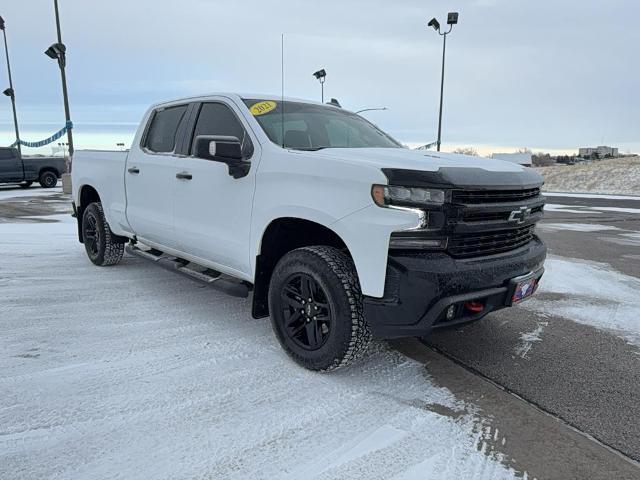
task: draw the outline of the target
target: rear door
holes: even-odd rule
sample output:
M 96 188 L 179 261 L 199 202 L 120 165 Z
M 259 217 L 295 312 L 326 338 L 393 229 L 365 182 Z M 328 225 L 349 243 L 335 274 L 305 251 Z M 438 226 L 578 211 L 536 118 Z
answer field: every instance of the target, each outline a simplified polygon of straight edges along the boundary
M 253 198 L 255 187 L 255 172 L 259 155 L 259 144 L 246 124 L 237 106 L 223 98 L 199 104 L 194 112 L 194 127 L 187 137 L 188 142 L 185 146 L 188 156 L 177 159 L 174 172 L 184 178 L 174 178 L 174 222 L 176 234 L 181 250 L 193 256 L 210 261 L 221 267 L 227 267 L 227 272 L 250 278 L 249 241 Z M 246 176 L 237 179 L 230 176 L 227 164 L 220 162 L 194 157 L 194 140 L 197 135 L 216 135 L 237 137 L 242 143 L 243 160 L 252 162 L 251 169 Z
M 9 148 L 0 148 L 0 182 L 19 182 L 23 180 L 23 175 L 22 164 L 17 149 Z
M 127 200 L 127 219 L 138 239 L 153 246 L 177 247 L 173 226 L 173 190 L 175 186 L 175 164 L 178 157 L 177 147 L 184 136 L 190 104 L 180 104 L 157 109 L 151 115 L 140 145 L 132 148 L 127 160 L 125 171 L 125 180 Z

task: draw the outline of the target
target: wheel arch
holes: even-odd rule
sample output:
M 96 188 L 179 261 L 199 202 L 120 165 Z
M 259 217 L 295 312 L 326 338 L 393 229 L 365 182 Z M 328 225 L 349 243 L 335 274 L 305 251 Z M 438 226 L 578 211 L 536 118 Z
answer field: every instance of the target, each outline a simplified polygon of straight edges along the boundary
M 84 184 L 80 189 L 77 197 L 78 203 L 76 206 L 76 215 L 78 235 L 78 239 L 80 243 L 83 243 L 82 222 L 84 211 L 89 204 L 102 201 L 96 189 L 92 185 Z
M 38 180 L 44 173 L 48 172 L 51 172 L 55 174 L 57 178 L 60 178 L 60 173 L 56 167 L 48 165 L 49 166 L 44 166 L 39 169 L 38 174 Z
M 333 229 L 314 221 L 296 217 L 281 217 L 273 220 L 266 226 L 261 237 L 255 264 L 254 287 L 252 306 L 252 315 L 255 319 L 269 316 L 268 299 L 268 292 L 270 280 L 274 269 L 278 261 L 287 253 L 298 248 L 315 245 L 323 245 L 335 247 L 343 251 L 351 257 L 347 244 Z

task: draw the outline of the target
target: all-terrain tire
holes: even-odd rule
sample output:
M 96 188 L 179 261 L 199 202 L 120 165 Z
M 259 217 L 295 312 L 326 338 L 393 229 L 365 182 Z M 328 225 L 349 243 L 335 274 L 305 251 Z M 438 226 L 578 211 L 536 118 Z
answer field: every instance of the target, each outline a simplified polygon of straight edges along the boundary
M 57 185 L 58 179 L 56 173 L 51 171 L 45 171 L 40 174 L 38 181 L 42 188 L 52 188 Z
M 82 225 L 83 241 L 87 255 L 93 264 L 100 266 L 110 266 L 119 263 L 124 254 L 125 244 L 113 234 L 106 220 L 101 203 L 95 202 L 87 206 L 83 212 Z
M 293 250 L 280 259 L 274 270 L 269 287 L 269 307 L 273 329 L 280 344 L 290 357 L 300 365 L 311 370 L 328 372 L 348 365 L 364 353 L 371 340 L 371 334 L 363 313 L 363 300 L 357 275 L 353 262 L 349 256 L 335 248 L 327 246 L 311 246 Z M 286 327 L 287 317 L 294 309 L 283 299 L 290 280 L 301 276 L 314 280 L 321 293 L 323 303 L 327 304 L 332 318 L 329 331 L 322 345 L 311 350 L 303 347 L 294 338 Z

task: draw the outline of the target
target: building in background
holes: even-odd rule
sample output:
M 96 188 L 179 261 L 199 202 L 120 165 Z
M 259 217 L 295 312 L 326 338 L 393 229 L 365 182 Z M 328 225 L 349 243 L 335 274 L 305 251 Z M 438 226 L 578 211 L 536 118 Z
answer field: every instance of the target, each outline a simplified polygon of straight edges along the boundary
M 618 148 L 611 147 L 605 146 L 598 146 L 596 147 L 584 147 L 579 148 L 578 156 L 584 158 L 594 158 L 617 157 L 618 155 Z
M 491 158 L 501 160 L 507 161 L 525 166 L 532 167 L 532 153 L 493 153 Z

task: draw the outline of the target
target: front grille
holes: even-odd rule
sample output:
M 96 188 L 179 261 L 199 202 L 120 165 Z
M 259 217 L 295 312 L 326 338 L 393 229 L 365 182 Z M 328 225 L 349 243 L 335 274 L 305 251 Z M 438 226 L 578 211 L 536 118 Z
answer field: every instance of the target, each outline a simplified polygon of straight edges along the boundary
M 478 222 L 506 221 L 507 221 L 511 213 L 510 208 L 508 211 L 494 212 L 488 212 L 478 211 L 467 213 L 462 216 L 462 220 L 467 223 Z M 543 210 L 543 206 L 538 206 L 531 209 L 531 215 L 540 214 Z
M 532 199 L 540 195 L 540 188 L 528 188 L 530 189 L 510 190 L 453 190 L 452 195 L 453 203 L 462 204 L 475 204 L 490 203 L 513 202 Z
M 452 256 L 461 258 L 495 254 L 504 252 L 518 248 L 525 245 L 533 239 L 535 225 L 530 225 L 525 227 L 487 232 L 472 235 L 464 234 L 456 235 L 450 238 L 448 250 Z

